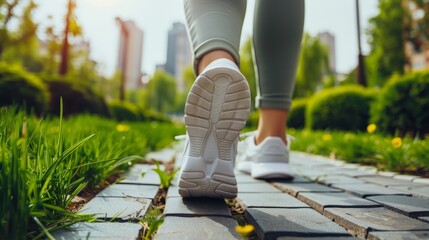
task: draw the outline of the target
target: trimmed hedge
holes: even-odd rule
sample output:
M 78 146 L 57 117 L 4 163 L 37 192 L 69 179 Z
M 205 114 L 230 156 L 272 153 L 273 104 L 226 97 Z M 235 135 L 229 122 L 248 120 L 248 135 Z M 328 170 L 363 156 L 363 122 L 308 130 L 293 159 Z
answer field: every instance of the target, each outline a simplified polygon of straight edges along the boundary
M 42 114 L 46 109 L 49 97 L 49 93 L 46 86 L 41 79 L 34 75 L 25 71 L 25 70 L 18 66 L 0 63 L 0 106 L 6 106 L 14 104 L 21 106 L 25 106 L 28 111 L 34 110 L 36 114 Z
M 412 136 L 418 136 L 423 137 L 424 135 L 429 133 L 429 71 L 411 73 L 403 76 L 395 76 L 389 80 L 382 90 L 381 94 L 377 98 L 371 111 L 372 115 L 371 119 L 377 126 L 380 131 L 392 134 L 397 133 L 401 135 L 409 134 Z
M 355 85 L 326 89 L 314 95 L 308 103 L 306 111 L 306 127 L 313 129 L 321 129 L 355 131 L 359 130 L 364 131 L 369 123 L 370 113 L 370 106 L 373 101 L 375 95 L 373 91 Z
M 139 111 L 137 107 L 131 103 L 127 102 L 121 102 L 116 101 L 109 103 L 110 116 L 111 115 L 115 120 L 120 121 L 136 121 L 140 120 Z
M 105 103 L 104 98 L 95 93 L 90 87 L 81 85 L 73 82 L 71 80 L 58 78 L 56 79 L 50 79 L 44 82 L 48 85 L 51 96 L 49 103 L 49 112 L 59 115 L 60 109 L 60 99 L 62 96 L 63 102 L 63 112 L 64 116 L 69 116 L 81 113 L 88 113 L 103 116 L 109 116 L 109 111 L 106 102 Z
M 293 99 L 292 102 L 291 108 L 288 114 L 288 122 L 287 124 L 289 128 L 292 128 L 301 129 L 305 127 L 305 115 L 308 99 L 304 98 L 296 98 L 298 99 Z

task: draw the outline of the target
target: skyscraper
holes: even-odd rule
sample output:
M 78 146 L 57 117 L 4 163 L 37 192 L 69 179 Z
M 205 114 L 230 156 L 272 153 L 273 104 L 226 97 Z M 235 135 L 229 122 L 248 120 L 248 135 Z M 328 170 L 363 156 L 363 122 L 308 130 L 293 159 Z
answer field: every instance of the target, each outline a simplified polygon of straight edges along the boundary
M 119 18 L 115 18 L 120 27 L 120 34 L 119 49 L 117 67 L 118 70 L 121 71 L 123 80 L 123 88 L 128 89 L 134 89 L 141 86 L 141 81 L 142 73 L 141 69 L 142 61 L 143 39 L 143 31 L 137 27 L 133 21 L 124 21 Z
M 329 32 L 322 32 L 318 34 L 320 41 L 328 47 L 329 61 L 329 67 L 332 73 L 336 74 L 336 56 L 335 58 L 336 52 L 336 47 L 335 36 Z
M 177 81 L 177 86 L 180 92 L 185 90 L 185 85 L 182 78 L 183 73 L 183 69 L 191 63 L 191 51 L 185 25 L 182 23 L 177 22 L 173 24 L 173 26 L 168 33 L 167 56 L 165 67 L 166 72 L 174 76 Z

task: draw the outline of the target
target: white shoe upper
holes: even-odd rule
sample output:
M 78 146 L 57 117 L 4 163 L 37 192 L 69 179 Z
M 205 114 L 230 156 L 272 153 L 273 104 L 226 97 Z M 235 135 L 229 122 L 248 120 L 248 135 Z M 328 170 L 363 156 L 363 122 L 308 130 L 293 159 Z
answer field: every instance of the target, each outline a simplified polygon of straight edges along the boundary
M 255 137 L 253 133 L 243 141 L 239 143 L 239 155 L 236 168 L 240 171 L 246 172 L 257 178 L 289 178 L 293 177 L 293 173 L 289 163 L 289 144 L 285 145 L 280 137 L 267 137 L 258 145 L 255 144 Z

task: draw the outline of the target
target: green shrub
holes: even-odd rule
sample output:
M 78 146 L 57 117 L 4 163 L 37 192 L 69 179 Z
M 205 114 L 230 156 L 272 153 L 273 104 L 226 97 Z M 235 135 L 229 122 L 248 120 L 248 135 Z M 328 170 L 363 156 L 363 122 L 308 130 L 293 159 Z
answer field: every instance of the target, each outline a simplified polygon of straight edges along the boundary
M 403 76 L 396 76 L 389 80 L 382 90 L 381 94 L 377 98 L 371 111 L 372 120 L 377 126 L 379 130 L 385 132 L 393 134 L 397 132 L 401 135 L 408 134 L 413 136 L 417 135 L 422 136 L 429 133 L 429 71 L 425 71 L 408 74 Z
M 355 85 L 356 86 L 347 86 L 323 90 L 314 96 L 308 103 L 306 111 L 306 127 L 313 129 L 321 129 L 354 130 L 365 130 L 369 121 L 370 105 L 374 98 L 374 92 Z
M 127 102 L 118 102 L 114 101 L 116 102 L 111 102 L 109 105 L 110 113 L 113 118 L 118 121 L 136 121 L 140 120 L 139 115 L 139 111 L 137 107 L 131 103 Z
M 292 128 L 301 129 L 305 127 L 305 113 L 308 99 L 300 98 L 302 99 L 293 99 L 292 102 L 291 108 L 288 114 L 288 124 L 287 122 L 288 127 Z
M 89 113 L 104 116 L 108 116 L 109 114 L 108 108 L 103 98 L 94 92 L 91 88 L 75 83 L 70 80 L 66 79 L 57 78 L 55 79 L 49 79 L 45 81 L 48 85 L 51 96 L 49 103 L 49 112 L 59 115 L 60 109 L 60 98 L 63 97 L 63 112 L 64 116 L 68 116 L 77 114 L 82 113 Z
M 143 121 L 149 121 L 166 122 L 171 122 L 170 118 L 162 113 L 151 110 L 140 110 L 139 113 L 139 119 Z
M 49 97 L 49 93 L 44 83 L 36 76 L 27 72 L 20 67 L 0 63 L 0 106 L 9 106 L 7 105 L 17 104 L 21 106 L 25 106 L 27 110 L 34 110 L 38 114 L 39 114 L 45 111 Z

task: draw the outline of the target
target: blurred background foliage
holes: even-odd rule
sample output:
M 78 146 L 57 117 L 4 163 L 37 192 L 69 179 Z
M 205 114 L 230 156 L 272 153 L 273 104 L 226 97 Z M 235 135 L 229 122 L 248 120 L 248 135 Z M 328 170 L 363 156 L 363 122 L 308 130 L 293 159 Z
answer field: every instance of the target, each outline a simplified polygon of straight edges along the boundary
M 20 104 L 39 115 L 46 114 L 59 115 L 59 97 L 64 98 L 64 116 L 69 117 L 83 112 L 123 121 L 165 120 L 170 117 L 181 120 L 187 94 L 195 78 L 191 65 L 185 69 L 181 80 L 185 88 L 179 90 L 175 82 L 179 80 L 160 69 L 147 78 L 147 82 L 141 88 L 127 91 L 124 100 L 120 101 L 121 73 L 117 72 L 108 77 L 104 76 L 95 62 L 91 60 L 89 53 L 79 46 L 80 40 L 84 39 L 83 32 L 75 14 L 76 2 L 69 1 L 64 22 L 64 29 L 60 34 L 55 30 L 53 24 L 47 24 L 45 29 L 39 29 L 39 24 L 33 20 L 33 13 L 38 9 L 33 0 L 9 0 L 0 2 L 0 96 L 0 105 Z M 365 59 L 365 75 L 368 83 L 365 90 L 358 87 L 343 89 L 343 85 L 357 85 L 357 67 L 348 73 L 338 74 L 330 69 L 328 47 L 318 37 L 305 33 L 303 37 L 296 78 L 294 98 L 300 98 L 292 107 L 290 118 L 290 126 L 305 126 L 311 129 L 339 129 L 353 131 L 362 131 L 368 123 L 373 122 L 379 124 L 379 130 L 387 134 L 409 134 L 422 137 L 428 132 L 421 126 L 426 119 L 424 112 L 428 96 L 426 92 L 427 74 L 413 74 L 406 52 L 406 47 L 411 44 L 414 50 L 422 50 L 429 37 L 429 2 L 421 0 L 380 0 L 378 5 L 379 13 L 370 19 L 370 25 L 366 31 L 371 49 Z M 254 99 L 257 94 L 257 78 L 254 66 L 251 37 L 247 37 L 240 49 L 240 69 L 250 83 L 252 99 L 252 113 L 248 125 L 254 127 L 257 123 L 258 114 L 254 106 Z M 410 3 L 425 14 L 417 19 L 408 7 Z M 389 124 L 387 119 L 394 119 L 392 113 L 410 116 Z M 39 40 L 38 32 L 43 32 L 46 39 L 43 49 Z M 353 124 L 338 119 L 350 118 L 351 114 L 357 114 Z M 406 94 L 401 98 L 398 90 L 391 90 L 402 87 Z M 326 124 L 322 124 L 322 113 L 331 113 L 325 117 Z M 407 79 L 394 84 L 392 79 Z M 387 103 L 394 100 L 396 108 Z M 412 104 L 402 99 L 414 99 Z

